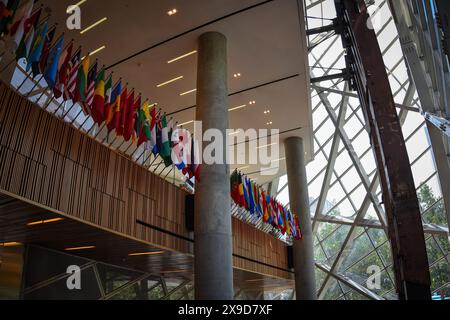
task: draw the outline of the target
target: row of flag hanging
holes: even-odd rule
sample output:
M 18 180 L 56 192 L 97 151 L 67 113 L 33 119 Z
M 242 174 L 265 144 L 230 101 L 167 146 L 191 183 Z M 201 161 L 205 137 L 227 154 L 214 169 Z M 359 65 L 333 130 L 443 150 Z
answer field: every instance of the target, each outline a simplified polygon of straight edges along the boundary
M 292 213 L 289 209 L 286 208 L 263 190 L 246 176 L 245 176 L 236 170 L 232 174 L 230 179 L 231 191 L 231 196 L 235 204 L 248 211 L 252 215 L 257 215 L 264 223 L 269 224 L 281 231 L 283 234 L 298 240 L 302 239 L 302 235 L 300 229 L 297 215 Z
M 182 151 L 178 163 L 173 163 L 172 150 L 180 139 L 173 136 L 175 125 L 172 118 L 168 120 L 165 114 L 161 114 L 148 100 L 142 101 L 141 96 L 128 88 L 128 84 L 119 79 L 114 85 L 112 74 L 106 75 L 105 66 L 99 68 L 97 59 L 91 66 L 90 55 L 82 56 L 81 47 L 75 48 L 72 40 L 64 48 L 64 33 L 55 39 L 57 25 L 49 26 L 49 17 L 40 21 L 42 7 L 33 11 L 34 0 L 0 0 L 0 39 L 7 40 L 7 50 L 13 50 L 17 61 L 26 58 L 26 70 L 34 79 L 39 75 L 44 78 L 55 98 L 80 104 L 85 115 L 90 115 L 97 125 L 105 124 L 109 134 L 115 130 L 116 135 L 123 137 L 125 141 L 137 142 L 138 146 L 147 142 L 147 147 L 155 156 L 159 154 L 166 166 L 175 165 L 185 175 L 200 181 L 200 166 L 197 158 L 196 143 L 192 138 L 189 152 Z M 273 198 L 268 195 L 258 186 L 240 172 L 234 171 L 231 177 L 231 197 L 236 204 L 261 218 L 264 223 L 270 224 L 285 234 L 296 239 L 302 239 L 297 217 Z
M 147 142 L 147 147 L 155 156 L 159 154 L 166 166 L 174 165 L 190 178 L 195 176 L 198 182 L 200 166 L 196 164 L 196 159 L 184 159 L 182 155 L 179 163 L 172 163 L 171 151 L 174 144 L 172 137 L 175 123 L 153 105 L 148 100 L 142 101 L 141 96 L 120 79 L 114 85 L 112 71 L 108 76 L 104 66 L 99 68 L 97 59 L 91 64 L 90 55 L 82 56 L 81 47 L 75 48 L 72 40 L 64 47 L 64 33 L 55 39 L 57 25 L 49 26 L 49 17 L 40 20 L 43 7 L 33 11 L 34 0 L 28 0 L 19 5 L 20 0 L 0 0 L 0 37 L 7 41 L 7 49 L 15 53 L 16 61 L 26 58 L 26 70 L 34 78 L 41 74 L 40 81 L 43 77 L 56 99 L 62 97 L 64 101 L 71 100 L 74 104 L 78 103 L 86 116 L 91 116 L 94 122 L 99 125 L 105 125 L 109 133 L 114 132 L 126 141 L 137 142 L 138 147 Z M 192 158 L 196 153 L 191 153 Z

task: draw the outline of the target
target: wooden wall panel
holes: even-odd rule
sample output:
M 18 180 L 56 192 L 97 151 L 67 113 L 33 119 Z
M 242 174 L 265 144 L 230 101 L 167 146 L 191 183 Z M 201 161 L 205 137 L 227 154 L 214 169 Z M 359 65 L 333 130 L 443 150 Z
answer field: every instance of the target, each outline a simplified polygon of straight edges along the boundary
M 0 189 L 61 213 L 121 234 L 145 241 L 153 245 L 185 253 L 192 253 L 190 243 L 184 239 L 137 224 L 136 219 L 186 238 L 191 236 L 185 228 L 184 213 L 185 192 L 177 187 L 167 182 L 123 156 L 92 139 L 17 94 L 4 84 L 0 84 Z M 233 238 L 235 267 L 277 277 L 288 278 L 286 248 L 282 242 L 233 217 Z

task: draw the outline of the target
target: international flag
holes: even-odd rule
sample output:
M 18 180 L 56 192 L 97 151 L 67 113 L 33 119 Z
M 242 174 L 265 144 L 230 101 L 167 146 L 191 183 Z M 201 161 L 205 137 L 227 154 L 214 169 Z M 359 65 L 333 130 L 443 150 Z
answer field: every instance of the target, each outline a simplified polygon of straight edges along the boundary
M 246 177 L 247 190 L 248 194 L 249 202 L 249 210 L 252 215 L 255 213 L 255 205 L 253 193 L 253 189 L 252 185 L 251 180 Z
M 98 61 L 97 63 L 97 59 L 94 64 L 89 71 L 87 79 L 87 83 L 86 102 L 86 108 L 90 109 L 91 111 L 90 112 L 92 113 L 92 107 L 94 99 L 95 86 L 97 75 Z
M 104 67 L 99 73 L 96 80 L 94 87 L 94 93 L 92 111 L 92 117 L 95 122 L 100 125 L 103 122 L 104 118 L 105 96 L 105 72 Z
M 135 95 L 134 90 L 133 91 L 128 98 L 127 107 L 127 112 L 125 115 L 125 120 L 123 136 L 125 141 L 129 141 L 132 137 L 134 128 L 134 124 L 135 106 L 136 104 L 140 104 L 141 99 L 139 94 L 137 101 L 135 105 Z
M 54 46 L 51 50 L 48 59 L 45 71 L 44 72 L 44 77 L 48 85 L 51 89 L 53 89 L 56 83 L 56 77 L 58 69 L 58 64 L 61 53 L 64 40 L 64 35 L 61 35 Z
M 128 96 L 128 91 L 127 87 L 125 87 L 121 94 L 120 99 L 120 103 L 119 107 L 115 113 L 114 122 L 114 126 L 116 133 L 117 136 L 123 136 L 123 127 L 121 127 L 121 120 L 124 116 L 124 112 L 126 111 L 127 100 Z
M 152 153 L 156 156 L 157 152 L 158 154 L 157 141 L 157 116 L 156 109 L 157 108 L 153 107 L 150 114 L 151 118 L 151 124 L 150 126 L 151 130 L 150 149 Z
M 68 68 L 67 75 L 67 85 L 65 86 L 64 95 L 64 100 L 68 100 L 72 99 L 73 100 L 75 96 L 75 92 L 77 84 L 77 77 L 78 71 L 80 67 L 81 61 L 81 47 L 79 47 L 77 51 L 72 57 L 68 65 L 67 70 Z
M 239 188 L 239 205 L 241 208 L 245 208 L 245 199 L 243 183 L 242 176 L 240 172 L 239 172 L 238 176 Z
M 68 84 L 69 79 L 70 65 L 71 60 L 72 56 L 73 46 L 73 42 L 71 42 L 61 55 L 58 64 L 58 70 L 56 78 L 56 82 L 53 91 L 54 95 L 57 99 L 62 96 Z
M 31 50 L 35 37 L 37 37 L 37 34 L 35 34 L 36 29 L 37 29 L 42 9 L 39 9 L 33 13 L 30 17 L 25 20 L 23 28 L 23 34 L 21 40 L 17 43 L 16 56 L 17 61 L 22 58 L 27 58 Z
M 21 6 L 17 10 L 15 14 L 9 30 L 9 34 L 12 38 L 14 47 L 10 49 L 14 52 L 19 46 L 23 38 L 26 33 L 28 25 L 27 24 L 28 20 L 32 13 L 34 2 L 33 0 L 28 0 Z
M 73 97 L 73 102 L 79 102 L 83 109 L 83 111 L 87 116 L 90 112 L 84 108 L 86 100 L 87 88 L 87 80 L 89 69 L 90 62 L 90 58 L 87 54 L 82 61 L 78 69 L 77 74 L 75 93 Z
M 264 191 L 262 191 L 261 194 L 261 198 L 263 213 L 263 222 L 268 223 L 269 223 L 270 215 L 267 206 L 267 197 Z
M 31 50 L 27 59 L 27 64 L 26 69 L 27 73 L 31 68 L 33 76 L 36 76 L 40 72 L 38 67 L 39 63 L 41 57 L 45 42 L 48 31 L 48 21 L 45 21 L 36 32 L 36 37 L 32 46 Z
M 139 138 L 142 131 L 142 122 L 143 120 L 141 112 L 143 105 L 144 104 L 140 105 L 140 104 L 136 106 L 136 110 L 134 118 L 134 135 L 135 135 Z M 147 102 L 147 101 L 148 100 L 144 101 Z
M 20 2 L 20 0 L 2 0 L 0 3 L 0 36 L 5 35 L 9 33 L 9 28 L 15 16 L 18 7 Z
M 33 74 L 35 75 L 41 73 L 43 73 L 46 67 L 48 58 L 53 40 L 56 33 L 56 25 L 50 29 L 50 30 L 45 37 L 45 39 L 41 55 L 38 63 L 33 64 L 32 66 Z
M 111 113 L 112 95 L 112 74 L 111 74 L 106 82 L 104 86 L 104 98 L 103 117 L 101 121 L 102 122 L 107 121 L 107 116 Z
M 255 204 L 256 210 L 256 212 L 259 218 L 263 217 L 262 216 L 262 210 L 261 206 L 260 199 L 261 198 L 259 189 L 256 184 L 253 184 L 253 192 Z
M 150 140 L 151 138 L 151 134 L 150 123 L 151 119 L 150 112 L 150 105 L 148 100 L 145 100 L 143 104 L 139 110 L 139 119 L 140 129 L 139 133 L 138 146 L 139 146 L 143 143 Z
M 295 223 L 296 237 L 295 235 L 296 239 L 297 240 L 301 240 L 303 237 L 302 233 L 301 233 L 299 224 L 297 215 L 295 215 L 294 218 Z
M 162 117 L 161 122 L 161 136 L 162 144 L 160 153 L 163 159 L 168 157 L 170 158 L 171 151 L 170 146 L 169 135 L 169 131 L 167 119 L 165 113 Z
M 186 143 L 184 143 L 184 137 L 182 130 L 175 130 L 172 135 L 173 149 L 171 150 L 175 150 L 174 155 L 175 156 L 172 160 L 177 168 L 179 170 L 183 170 L 186 166 L 188 162 L 187 159 L 187 153 L 185 149 L 189 145 Z M 189 139 L 188 135 L 186 138 Z
M 237 169 L 235 169 L 232 174 L 230 180 L 230 189 L 231 187 L 230 193 L 233 200 L 236 204 L 239 204 L 239 179 Z
M 126 97 L 121 96 L 123 97 L 121 107 L 120 114 L 120 118 L 118 127 L 116 129 L 117 134 L 120 136 L 124 136 L 124 134 L 126 123 L 128 112 L 128 105 L 129 107 L 128 99 L 129 95 L 124 96 Z M 134 95 L 134 89 L 133 87 L 132 92 Z
M 119 80 L 117 84 L 112 91 L 111 96 L 111 101 L 110 108 L 106 109 L 107 110 L 106 115 L 106 120 L 108 132 L 112 132 L 115 128 L 116 120 L 119 116 L 121 100 L 122 86 L 121 80 Z

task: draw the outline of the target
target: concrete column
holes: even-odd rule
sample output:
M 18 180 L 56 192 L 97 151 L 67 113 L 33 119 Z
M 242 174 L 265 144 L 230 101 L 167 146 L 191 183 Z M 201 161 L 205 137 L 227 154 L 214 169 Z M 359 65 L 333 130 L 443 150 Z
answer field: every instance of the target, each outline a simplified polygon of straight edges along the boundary
M 229 167 L 223 160 L 223 164 L 217 164 L 207 165 L 203 163 L 201 169 L 201 182 L 196 182 L 195 199 L 195 241 L 194 245 L 195 263 L 195 291 L 196 299 L 219 300 L 233 300 L 232 248 L 230 194 L 230 178 Z M 227 43 L 225 36 L 216 32 L 208 32 L 200 35 L 198 47 L 197 97 L 196 120 L 202 122 L 202 130 L 215 129 L 221 132 L 223 138 L 227 137 L 226 132 L 228 128 Z M 222 146 L 224 158 L 226 149 L 225 142 Z M 203 143 L 202 151 L 209 143 Z
M 291 137 L 284 140 L 290 202 L 291 211 L 298 216 L 303 238 L 302 240 L 294 240 L 293 249 L 293 254 L 295 278 L 296 300 L 316 300 L 315 266 L 314 259 L 313 236 L 311 222 L 307 181 L 305 166 L 303 140 L 298 137 Z

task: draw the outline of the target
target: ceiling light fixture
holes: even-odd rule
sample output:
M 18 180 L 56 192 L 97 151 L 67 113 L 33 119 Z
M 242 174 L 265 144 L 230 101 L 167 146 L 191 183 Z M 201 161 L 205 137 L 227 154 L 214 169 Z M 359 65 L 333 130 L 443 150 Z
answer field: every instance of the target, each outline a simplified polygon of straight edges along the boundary
M 270 110 L 266 110 L 265 109 L 264 114 L 270 114 L 271 111 Z
M 68 251 L 72 251 L 85 250 L 97 248 L 94 246 L 83 246 L 81 247 L 66 248 L 63 250 Z
M 31 226 L 37 225 L 51 223 L 60 221 L 65 219 L 63 218 L 52 218 L 54 219 L 49 219 L 37 221 L 31 222 L 26 225 Z
M 250 101 L 249 104 L 252 105 L 256 104 L 256 101 L 252 100 L 254 101 Z
M 228 110 L 229 112 L 237 110 L 243 108 L 244 108 L 248 105 L 243 104 L 245 105 L 242 105 L 232 108 Z
M 132 253 L 128 254 L 128 256 L 138 256 L 151 255 L 155 255 L 164 253 L 164 251 L 152 251 L 148 252 Z
M 168 11 L 167 13 L 170 17 L 171 16 L 177 13 L 177 9 L 174 8 L 174 9 Z
M 193 120 L 186 122 L 178 125 L 178 127 L 184 126 L 190 124 L 194 122 L 194 120 Z
M 100 47 L 89 53 L 89 57 L 90 56 L 94 55 L 103 50 L 106 48 L 106 45 L 104 45 Z M 86 56 L 83 56 L 81 60 L 84 60 Z
M 194 89 L 187 91 L 180 94 L 180 96 L 184 96 L 195 92 L 197 91 L 197 89 Z
M 273 144 L 269 144 L 257 147 L 257 149 L 260 149 L 268 147 L 275 145 L 277 145 L 277 143 L 271 143 Z
M 187 57 L 189 56 L 197 53 L 197 50 L 195 50 L 180 56 L 168 61 L 167 63 L 170 64 L 177 61 Z
M 70 12 L 71 14 L 73 10 L 68 10 L 71 8 L 75 7 L 79 7 L 84 3 L 88 1 L 86 0 L 82 0 L 80 1 L 74 5 L 71 5 L 67 8 L 66 13 L 70 14 Z
M 7 247 L 9 247 L 18 246 L 22 244 L 18 242 L 6 242 L 4 243 L 0 243 L 0 246 Z
M 274 122 L 270 121 L 265 124 L 267 125 L 272 125 L 273 123 Z
M 232 76 L 234 76 L 234 78 L 238 78 L 241 77 L 241 73 L 236 73 Z
M 80 34 L 83 34 L 99 25 L 107 20 L 107 17 L 105 17 L 101 19 L 84 29 L 80 31 Z
M 157 85 L 158 88 L 172 83 L 176 81 L 180 80 L 184 78 L 183 76 L 178 76 L 180 77 L 177 77 L 173 79 L 167 81 Z
M 278 162 L 282 160 L 283 160 L 287 159 L 284 157 L 283 158 L 275 159 L 276 160 L 271 160 L 271 162 Z

